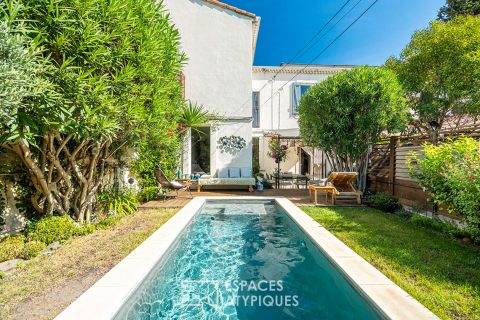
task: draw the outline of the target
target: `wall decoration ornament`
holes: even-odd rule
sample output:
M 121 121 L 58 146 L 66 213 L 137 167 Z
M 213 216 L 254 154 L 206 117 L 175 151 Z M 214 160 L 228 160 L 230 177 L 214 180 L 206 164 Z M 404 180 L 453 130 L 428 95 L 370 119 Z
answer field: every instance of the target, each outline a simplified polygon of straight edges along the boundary
M 232 136 L 224 136 L 219 139 L 218 142 L 219 146 L 217 147 L 223 151 L 221 152 L 234 153 L 238 152 L 241 150 L 246 147 L 246 140 L 243 138 L 239 136 L 235 136 L 231 135 Z

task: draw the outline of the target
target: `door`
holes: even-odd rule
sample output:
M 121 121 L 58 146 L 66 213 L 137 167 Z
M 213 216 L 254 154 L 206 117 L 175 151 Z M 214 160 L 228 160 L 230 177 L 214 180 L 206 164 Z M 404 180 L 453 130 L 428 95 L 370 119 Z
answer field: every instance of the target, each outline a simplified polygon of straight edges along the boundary
M 192 129 L 191 138 L 191 168 L 192 174 L 201 173 L 210 173 L 210 127 L 204 127 Z
M 309 154 L 302 149 L 301 148 L 300 161 L 300 173 L 301 175 L 305 175 L 310 174 L 310 167 L 311 159 Z

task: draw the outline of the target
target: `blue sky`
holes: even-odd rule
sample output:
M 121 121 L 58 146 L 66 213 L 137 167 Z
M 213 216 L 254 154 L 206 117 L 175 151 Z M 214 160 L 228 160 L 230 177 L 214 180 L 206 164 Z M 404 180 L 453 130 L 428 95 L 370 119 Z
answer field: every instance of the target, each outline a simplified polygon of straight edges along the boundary
M 435 19 L 439 8 L 444 4 L 446 0 L 379 0 L 370 10 L 327 50 L 314 63 L 326 64 L 381 65 L 390 55 L 398 55 L 409 41 L 414 31 L 427 27 L 430 21 Z M 290 61 L 296 54 L 311 38 L 337 11 L 348 0 L 221 0 L 227 3 L 259 15 L 262 19 L 254 65 L 277 65 L 281 63 Z M 296 59 L 294 63 L 308 63 L 370 5 L 375 0 L 351 0 L 342 12 L 338 15 L 336 19 L 340 18 L 359 1 L 358 5 L 309 51 Z M 333 20 L 332 25 L 337 21 Z

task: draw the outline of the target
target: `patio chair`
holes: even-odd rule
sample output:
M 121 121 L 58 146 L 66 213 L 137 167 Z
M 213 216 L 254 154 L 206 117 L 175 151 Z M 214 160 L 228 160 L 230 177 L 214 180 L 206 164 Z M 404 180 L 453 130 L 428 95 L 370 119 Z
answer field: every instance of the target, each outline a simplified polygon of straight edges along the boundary
M 334 199 L 356 199 L 357 204 L 361 204 L 361 198 L 362 192 L 358 191 L 353 187 L 352 183 L 357 177 L 359 173 L 353 172 L 332 172 L 326 181 L 326 185 L 330 185 L 335 187 L 335 194 Z
M 292 173 L 286 173 L 280 176 L 280 188 L 293 188 L 294 186 L 294 179 L 295 179 Z
M 300 175 L 296 177 L 295 184 L 298 190 L 302 185 L 306 190 L 308 186 L 308 184 L 309 178 L 306 176 Z
M 190 193 L 190 197 L 193 198 L 192 194 L 191 193 L 190 186 L 187 184 L 169 180 L 166 176 L 164 172 L 159 168 L 155 169 L 155 174 L 157 182 L 162 188 L 167 188 L 175 191 L 176 193 L 176 197 L 178 197 L 179 196 L 178 191 L 184 189 L 184 190 L 189 192 Z
M 266 180 L 266 181 L 270 183 L 272 185 L 276 184 L 275 183 L 275 180 L 273 176 L 271 174 L 267 173 L 265 174 Z

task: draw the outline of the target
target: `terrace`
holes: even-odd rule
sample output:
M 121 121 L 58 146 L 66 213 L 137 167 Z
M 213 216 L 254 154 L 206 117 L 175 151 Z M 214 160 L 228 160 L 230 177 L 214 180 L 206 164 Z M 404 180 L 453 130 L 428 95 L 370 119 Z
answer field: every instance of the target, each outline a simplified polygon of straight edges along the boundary
M 298 206 L 313 206 L 313 204 L 309 198 L 308 190 L 302 189 L 267 189 L 262 192 L 255 192 L 253 196 L 270 197 L 285 197 L 294 203 Z M 171 199 L 151 201 L 141 205 L 139 209 L 146 210 L 164 208 L 181 208 L 183 207 L 192 200 L 187 193 L 181 194 L 178 198 L 174 197 L 175 193 L 170 193 Z M 192 191 L 193 198 L 198 196 L 207 197 L 213 196 L 215 197 L 219 196 L 230 197 L 252 195 L 240 190 L 218 190 L 214 191 L 204 191 L 199 193 Z M 324 203 L 320 203 L 320 205 L 327 205 Z M 319 197 L 323 200 L 323 197 Z

